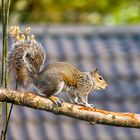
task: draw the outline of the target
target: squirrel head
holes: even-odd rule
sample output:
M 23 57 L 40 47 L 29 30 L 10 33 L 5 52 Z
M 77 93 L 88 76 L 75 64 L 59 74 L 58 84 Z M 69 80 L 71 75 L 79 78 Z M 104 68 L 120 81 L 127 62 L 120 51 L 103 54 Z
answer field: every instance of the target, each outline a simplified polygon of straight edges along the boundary
M 108 86 L 106 82 L 103 78 L 99 73 L 97 69 L 98 68 L 94 69 L 91 73 L 92 79 L 93 77 L 93 84 L 94 82 L 93 86 L 94 84 L 93 88 L 94 90 L 97 89 L 97 90 L 106 89 Z

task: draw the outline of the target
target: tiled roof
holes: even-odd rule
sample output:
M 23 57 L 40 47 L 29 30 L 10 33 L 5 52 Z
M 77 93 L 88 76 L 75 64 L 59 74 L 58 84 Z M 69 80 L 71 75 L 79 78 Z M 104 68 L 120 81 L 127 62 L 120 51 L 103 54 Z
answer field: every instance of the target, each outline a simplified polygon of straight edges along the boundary
M 33 26 L 32 28 L 37 39 L 41 42 L 44 47 L 46 51 L 47 57 L 46 64 L 56 61 L 66 61 L 71 63 L 75 65 L 83 71 L 89 71 L 96 67 L 97 67 L 100 72 L 103 76 L 108 81 L 109 87 L 106 91 L 98 91 L 93 94 L 91 93 L 89 97 L 89 102 L 94 103 L 98 108 L 113 111 L 120 111 L 129 112 L 140 113 L 140 27 L 118 27 L 114 28 L 108 27 L 97 27 L 87 26 L 89 27 L 81 26 L 59 26 L 49 27 Z M 139 129 L 121 128 L 113 127 L 109 126 L 97 125 L 90 125 L 89 123 L 74 119 L 63 116 L 58 116 L 50 113 L 37 110 L 30 109 L 25 107 L 21 107 L 15 106 L 12 115 L 8 132 L 8 140 L 113 140 L 132 140 L 138 140 L 140 137 Z M 61 98 L 66 98 L 65 95 L 61 94 Z

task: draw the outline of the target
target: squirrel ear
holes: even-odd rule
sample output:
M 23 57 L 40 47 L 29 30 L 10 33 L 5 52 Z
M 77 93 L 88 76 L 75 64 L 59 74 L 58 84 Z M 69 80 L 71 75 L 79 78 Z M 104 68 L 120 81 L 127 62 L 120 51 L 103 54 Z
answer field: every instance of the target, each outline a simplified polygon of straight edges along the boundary
M 90 73 L 93 75 L 94 75 L 98 72 L 97 68 L 96 68 Z
M 95 68 L 94 71 L 96 74 L 98 72 L 97 68 Z

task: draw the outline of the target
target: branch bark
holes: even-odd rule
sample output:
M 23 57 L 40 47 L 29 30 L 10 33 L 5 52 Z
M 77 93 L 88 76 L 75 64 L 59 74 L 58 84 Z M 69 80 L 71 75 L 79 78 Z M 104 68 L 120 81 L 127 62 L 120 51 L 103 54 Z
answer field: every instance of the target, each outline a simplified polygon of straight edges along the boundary
M 98 108 L 93 109 L 81 106 L 68 103 L 64 102 L 61 107 L 54 107 L 54 104 L 48 99 L 32 93 L 23 92 L 0 88 L 0 101 L 2 102 L 6 102 L 15 104 L 21 106 L 25 106 L 31 108 L 52 112 L 58 115 L 63 115 L 77 119 L 83 120 L 89 122 L 93 124 L 99 124 L 116 126 L 123 127 L 140 128 L 140 114 L 128 113 L 113 112 L 97 109 Z

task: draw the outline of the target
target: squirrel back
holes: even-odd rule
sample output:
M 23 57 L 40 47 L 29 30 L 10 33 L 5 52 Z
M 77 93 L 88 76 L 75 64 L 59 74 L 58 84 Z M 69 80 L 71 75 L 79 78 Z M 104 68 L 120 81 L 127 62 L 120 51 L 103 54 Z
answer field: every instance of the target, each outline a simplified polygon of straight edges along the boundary
M 48 76 L 51 75 L 59 75 L 59 79 L 58 80 L 66 82 L 67 84 L 72 86 L 77 84 L 79 77 L 82 76 L 82 72 L 73 65 L 67 62 L 55 62 L 50 64 L 49 64 L 39 73 L 39 77 L 46 78 L 43 76 L 48 75 Z
M 77 88 L 77 83 L 78 85 L 79 81 L 83 81 L 83 79 L 87 76 L 88 76 L 87 78 L 88 80 L 88 77 L 91 77 L 91 84 L 92 82 L 94 86 L 93 88 L 98 90 L 103 89 L 105 89 L 107 87 L 107 83 L 106 82 L 96 69 L 92 70 L 94 71 L 88 72 L 82 72 L 75 66 L 67 62 L 55 62 L 50 64 L 49 64 L 38 74 L 38 78 L 37 79 L 41 78 L 41 79 L 55 75 L 56 78 L 57 76 L 56 80 L 62 81 L 66 83 L 67 85 L 72 86 L 76 86 Z M 58 77 L 59 75 L 59 79 Z
M 54 93 L 55 89 L 57 94 L 57 90 L 60 88 L 59 84 L 63 82 L 63 86 L 61 85 L 63 91 L 65 91 L 65 87 L 67 89 L 69 89 L 73 88 L 77 90 L 82 89 L 81 93 L 82 92 L 86 92 L 85 93 L 89 91 L 89 89 L 94 90 L 99 90 L 104 89 L 107 87 L 107 83 L 106 82 L 96 69 L 90 72 L 83 72 L 78 69 L 78 68 L 71 64 L 66 62 L 55 62 L 46 66 L 38 75 L 34 83 L 34 85 L 40 89 L 41 89 L 42 92 L 47 95 L 51 94 L 52 90 L 53 90 Z

